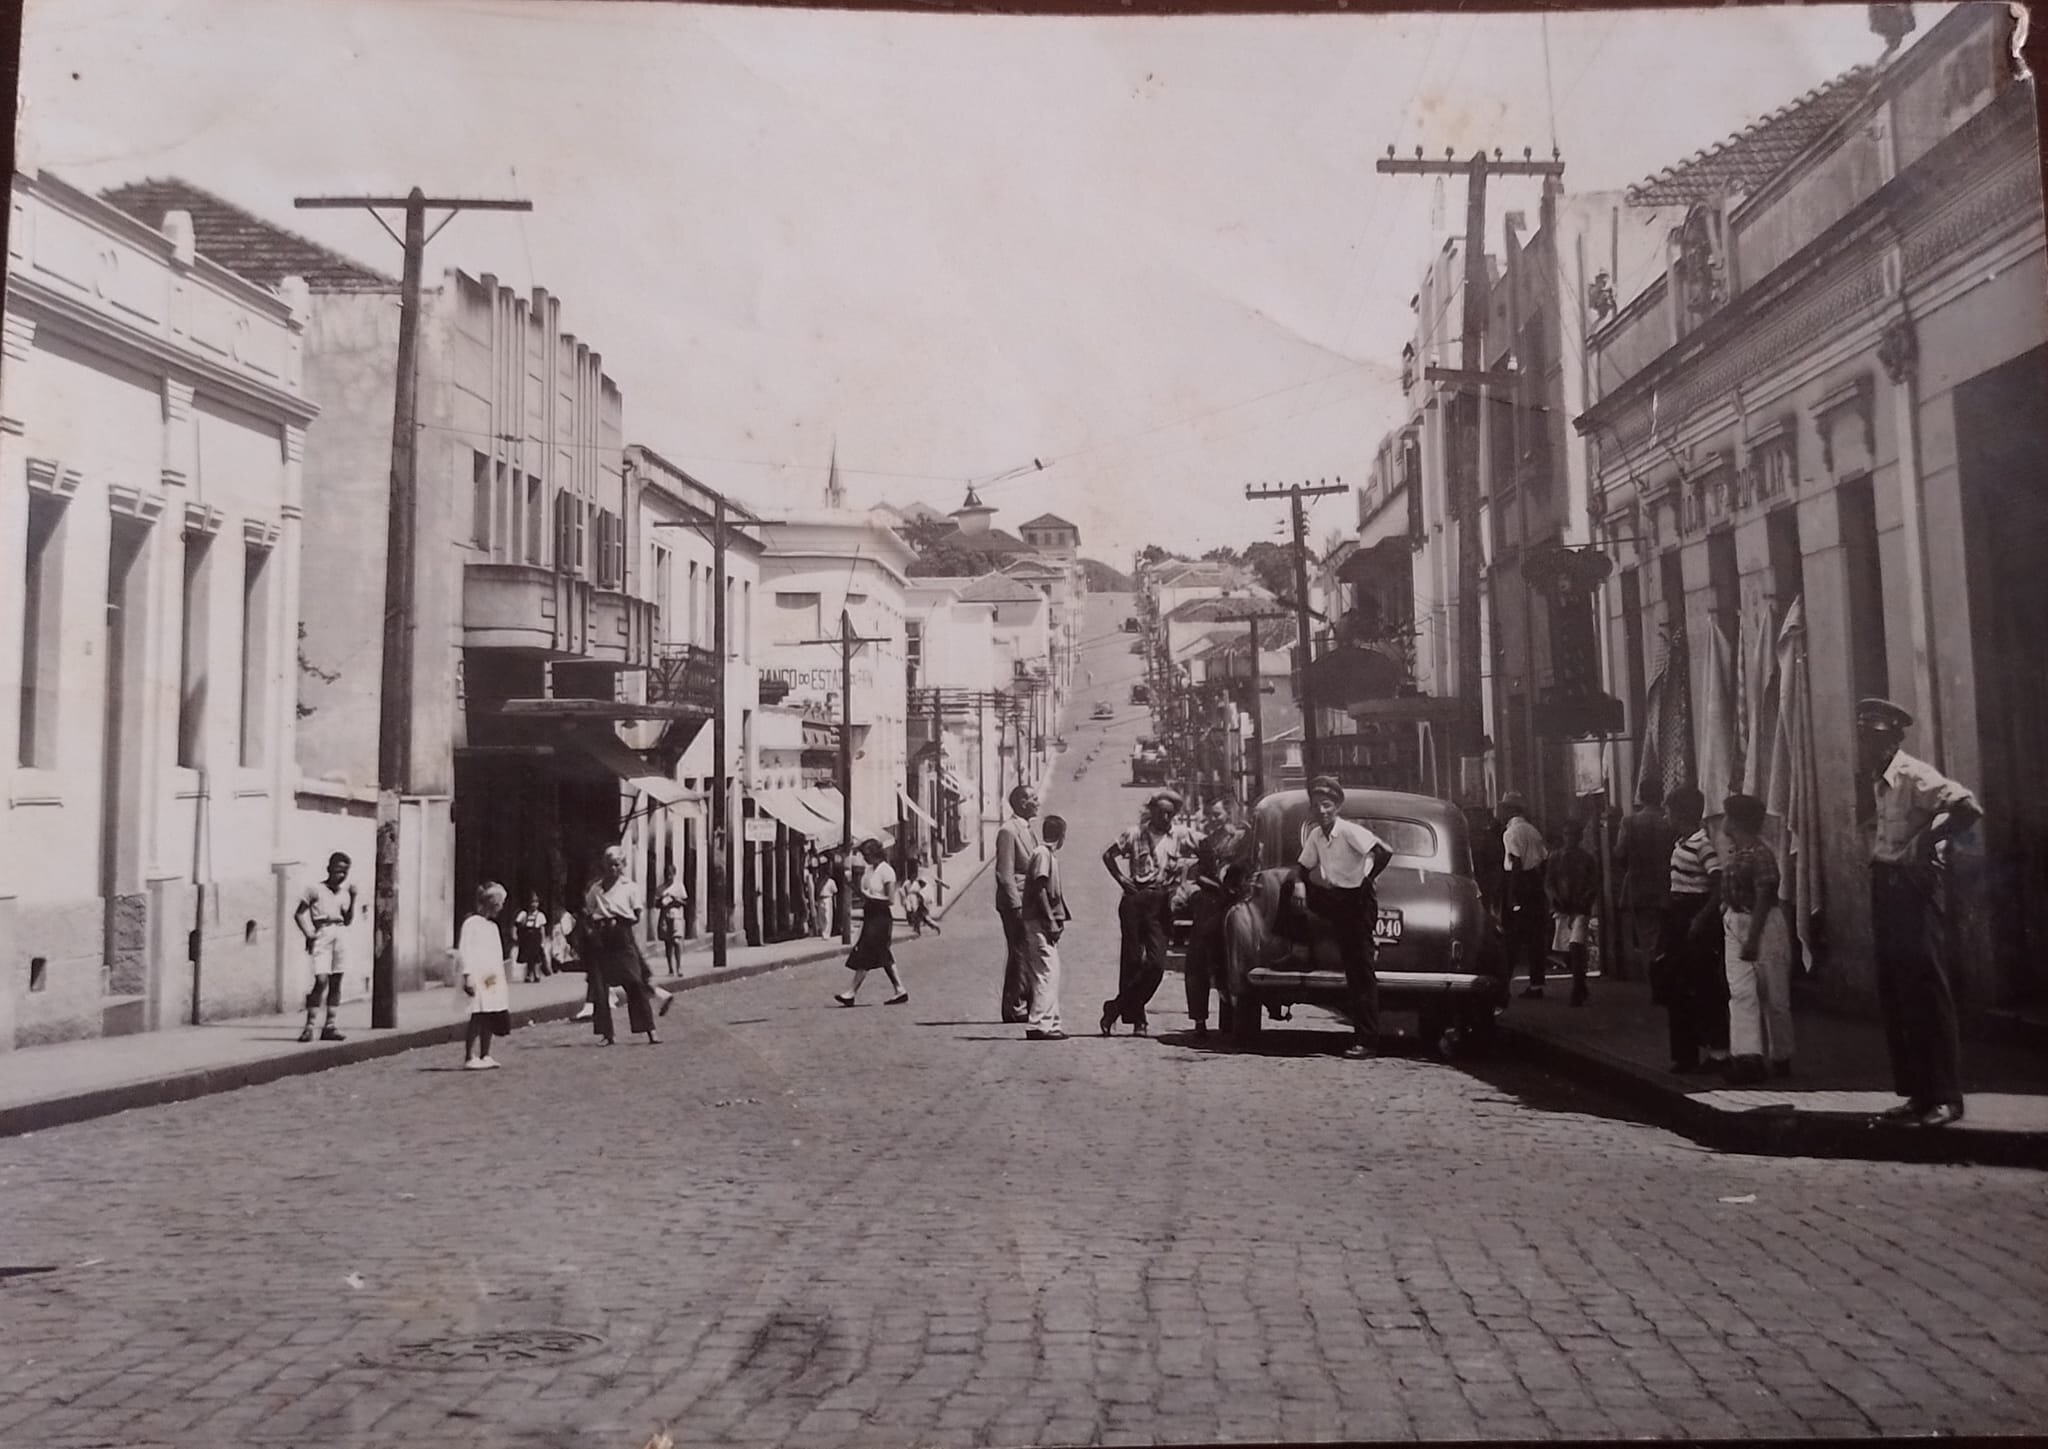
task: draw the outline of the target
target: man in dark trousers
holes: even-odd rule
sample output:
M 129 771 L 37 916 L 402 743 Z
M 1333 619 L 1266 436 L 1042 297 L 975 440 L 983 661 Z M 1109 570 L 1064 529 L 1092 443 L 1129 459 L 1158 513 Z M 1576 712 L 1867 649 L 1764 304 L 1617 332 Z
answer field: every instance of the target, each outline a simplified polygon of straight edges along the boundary
M 1361 1058 L 1371 1056 L 1378 1046 L 1378 1002 L 1375 964 L 1377 911 L 1375 882 L 1391 859 L 1391 850 L 1369 827 L 1341 815 L 1346 791 L 1332 776 L 1319 776 L 1310 782 L 1308 791 L 1315 817 L 1303 826 L 1294 875 L 1309 911 L 1334 927 L 1344 967 L 1355 1042 L 1345 1050 L 1346 1057 Z
M 1944 1126 L 1964 1116 L 1957 1013 L 1944 958 L 1946 866 L 1944 844 L 1979 821 L 1982 811 L 1970 790 L 1899 748 L 1914 717 L 1890 700 L 1870 698 L 1858 702 L 1858 764 L 1872 785 L 1874 812 L 1870 842 L 1872 923 L 1876 976 L 1896 1092 L 1906 1100 L 1880 1115 L 1883 1120 L 1928 1127 Z
M 1675 837 L 1668 853 L 1665 910 L 1659 953 L 1653 966 L 1653 992 L 1666 1006 L 1673 1073 L 1719 1072 L 1727 1067 L 1729 1039 L 1724 940 L 1719 908 L 1721 864 L 1713 836 L 1703 825 L 1704 795 L 1689 785 L 1673 791 L 1668 800 L 1668 822 Z
M 1510 977 L 1517 962 L 1524 963 L 1529 981 L 1521 994 L 1526 997 L 1543 997 L 1552 922 L 1544 886 L 1549 849 L 1542 833 L 1529 818 L 1525 799 L 1512 791 L 1501 798 L 1498 812 L 1505 826 L 1502 839 L 1505 873 L 1503 924 Z
M 1032 823 L 1040 804 L 1033 788 L 1019 784 L 1008 796 L 1011 813 L 999 829 L 996 841 L 995 873 L 997 910 L 1005 937 L 1006 955 L 1001 1001 L 1001 1019 L 1006 1023 L 1024 1023 L 1030 1011 L 1027 945 L 1024 912 L 1028 868 L 1041 842 Z
M 1665 794 L 1662 783 L 1646 779 L 1638 788 L 1636 810 L 1620 823 L 1614 851 L 1620 874 L 1619 908 L 1621 937 L 1615 958 L 1635 980 L 1647 979 L 1660 946 L 1670 872 L 1670 853 L 1677 840 L 1664 804 Z M 1603 958 L 1603 970 L 1611 964 Z

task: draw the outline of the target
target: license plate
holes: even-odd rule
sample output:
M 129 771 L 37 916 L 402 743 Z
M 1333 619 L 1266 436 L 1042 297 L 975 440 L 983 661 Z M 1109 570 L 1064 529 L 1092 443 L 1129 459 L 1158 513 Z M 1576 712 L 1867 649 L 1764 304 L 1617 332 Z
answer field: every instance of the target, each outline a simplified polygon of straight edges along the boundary
M 1401 940 L 1403 933 L 1403 918 L 1401 912 L 1390 910 L 1379 910 L 1374 933 L 1375 941 L 1379 943 L 1393 943 Z

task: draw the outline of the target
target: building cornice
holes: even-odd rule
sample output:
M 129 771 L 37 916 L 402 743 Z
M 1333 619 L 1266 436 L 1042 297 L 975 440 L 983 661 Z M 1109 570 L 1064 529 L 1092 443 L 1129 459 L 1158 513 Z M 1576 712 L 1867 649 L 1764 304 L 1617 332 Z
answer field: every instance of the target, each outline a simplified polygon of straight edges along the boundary
M 142 360 L 152 370 L 219 396 L 231 398 L 259 413 L 274 415 L 281 421 L 308 423 L 319 415 L 319 407 L 304 396 L 211 361 L 173 342 L 122 322 L 54 292 L 28 277 L 17 275 L 8 277 L 7 310 L 25 309 L 43 325 L 49 325 L 92 350 L 116 353 L 120 361 Z

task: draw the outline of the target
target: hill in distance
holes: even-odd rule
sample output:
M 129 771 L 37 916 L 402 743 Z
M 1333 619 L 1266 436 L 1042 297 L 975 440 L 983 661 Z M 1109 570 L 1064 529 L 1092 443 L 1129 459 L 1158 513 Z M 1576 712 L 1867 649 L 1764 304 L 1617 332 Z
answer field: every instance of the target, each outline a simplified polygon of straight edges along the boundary
M 1082 558 L 1081 562 L 1086 579 L 1088 590 L 1092 593 L 1118 593 L 1133 592 L 1135 585 L 1131 578 L 1108 565 L 1093 559 Z

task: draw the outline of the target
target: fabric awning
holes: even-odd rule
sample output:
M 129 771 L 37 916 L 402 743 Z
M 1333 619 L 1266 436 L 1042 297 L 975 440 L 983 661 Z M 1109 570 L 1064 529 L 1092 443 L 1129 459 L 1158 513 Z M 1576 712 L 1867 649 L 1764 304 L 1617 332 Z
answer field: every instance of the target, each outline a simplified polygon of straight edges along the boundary
M 835 835 L 842 817 L 842 795 L 837 786 L 811 787 L 803 791 L 806 803 L 825 819 L 833 822 Z M 896 829 L 895 821 L 875 822 L 856 809 L 853 819 L 855 841 L 865 838 L 879 838 L 893 834 Z
M 664 807 L 675 805 L 690 797 L 690 792 L 675 779 L 652 773 L 643 757 L 608 734 L 579 732 L 570 738 L 575 748 L 627 785 Z
M 836 844 L 839 831 L 835 823 L 829 830 L 829 841 L 823 839 L 824 823 L 806 807 L 795 790 L 775 790 L 757 793 L 752 797 L 757 807 L 784 825 L 822 844 Z
M 936 828 L 938 822 L 903 789 L 899 787 L 897 791 L 898 799 L 907 811 L 928 826 Z

